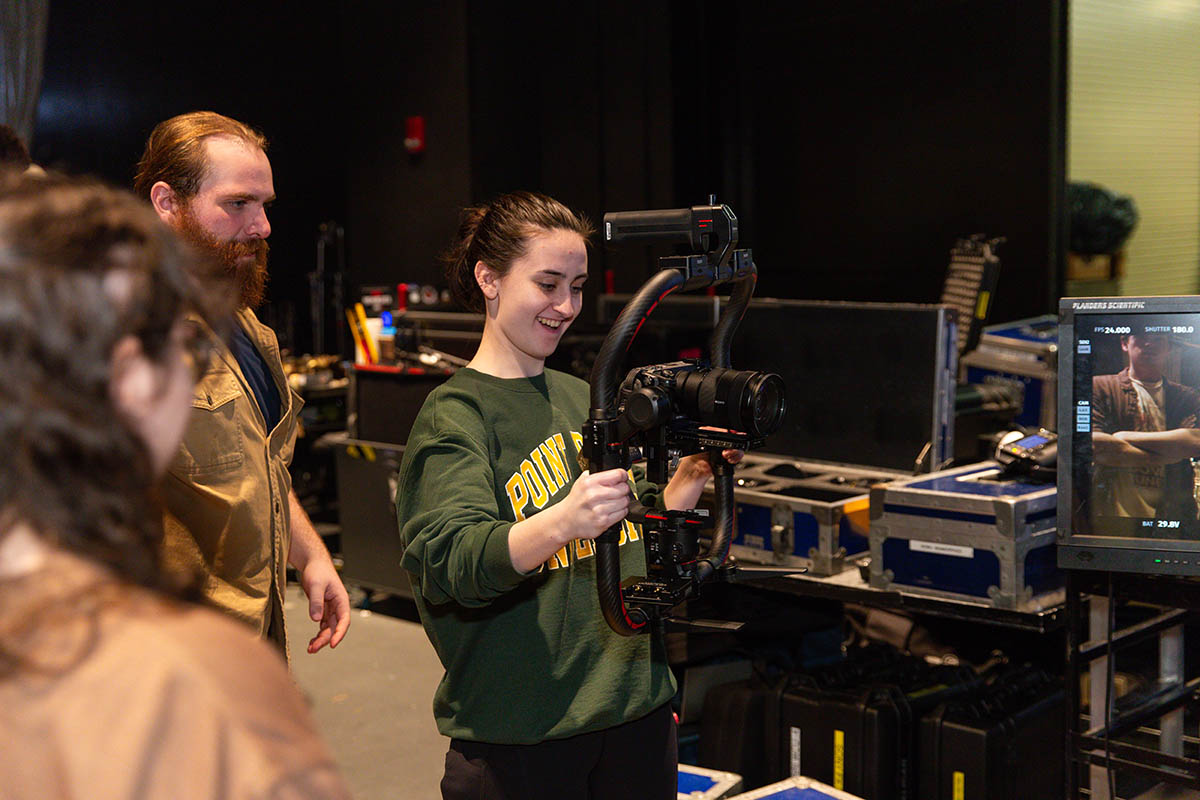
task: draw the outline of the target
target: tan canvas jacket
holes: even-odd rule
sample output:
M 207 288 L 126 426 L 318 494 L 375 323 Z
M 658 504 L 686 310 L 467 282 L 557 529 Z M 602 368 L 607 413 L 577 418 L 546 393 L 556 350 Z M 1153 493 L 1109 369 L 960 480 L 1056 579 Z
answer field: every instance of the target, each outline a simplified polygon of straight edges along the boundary
M 0 679 L 0 796 L 7 800 L 80 800 L 84 798 L 180 800 L 295 798 L 342 800 L 350 796 L 301 696 L 273 648 L 255 640 L 250 631 L 212 611 L 178 604 L 149 591 L 120 583 L 100 567 L 73 556 L 56 553 L 47 567 L 16 580 L 0 580 L 0 629 L 28 662 Z
M 266 362 L 284 405 L 278 425 L 270 432 L 234 355 L 222 344 L 194 392 L 192 418 L 180 448 L 170 466 L 162 488 L 166 508 L 164 553 L 167 566 L 197 572 L 202 576 L 204 593 L 215 605 L 288 650 L 283 618 L 283 595 L 290 542 L 289 465 L 293 451 L 302 399 L 288 387 L 275 334 L 245 308 L 235 317 Z

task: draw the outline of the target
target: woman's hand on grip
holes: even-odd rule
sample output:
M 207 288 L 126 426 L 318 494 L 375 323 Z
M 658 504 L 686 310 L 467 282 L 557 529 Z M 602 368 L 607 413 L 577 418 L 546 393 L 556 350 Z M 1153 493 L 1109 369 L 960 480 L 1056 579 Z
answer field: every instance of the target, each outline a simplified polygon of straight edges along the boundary
M 616 468 L 593 474 L 586 471 L 575 481 L 568 496 L 559 505 L 567 541 L 575 539 L 594 539 L 607 529 L 623 520 L 627 513 L 632 499 L 628 473 L 624 469 Z
M 575 539 L 594 539 L 608 528 L 620 522 L 627 514 L 631 499 L 628 472 L 618 468 L 594 474 L 585 471 L 572 485 L 568 495 L 558 503 L 513 525 L 508 536 L 509 553 L 513 566 L 521 573 L 531 573 L 555 553 Z

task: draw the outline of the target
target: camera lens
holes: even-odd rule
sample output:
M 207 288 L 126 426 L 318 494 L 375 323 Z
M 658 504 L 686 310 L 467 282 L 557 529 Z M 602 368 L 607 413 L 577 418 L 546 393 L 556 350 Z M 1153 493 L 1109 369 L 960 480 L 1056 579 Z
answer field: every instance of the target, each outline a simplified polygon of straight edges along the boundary
M 785 390 L 783 380 L 777 373 L 754 373 L 755 377 L 749 382 L 746 396 L 749 403 L 749 416 L 752 421 L 749 430 L 758 435 L 767 435 L 777 430 L 781 426 L 786 407 Z
M 727 428 L 759 436 L 765 436 L 777 430 L 781 423 L 785 409 L 785 393 L 783 380 L 778 374 L 718 368 L 680 372 L 676 377 L 678 395 L 689 415 L 693 415 L 701 424 Z

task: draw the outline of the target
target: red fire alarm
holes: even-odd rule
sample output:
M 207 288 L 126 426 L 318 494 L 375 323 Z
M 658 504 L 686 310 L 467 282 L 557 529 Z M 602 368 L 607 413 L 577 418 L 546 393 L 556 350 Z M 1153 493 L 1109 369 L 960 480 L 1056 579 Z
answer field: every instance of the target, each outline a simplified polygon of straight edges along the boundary
M 408 116 L 405 122 L 405 134 L 404 145 L 406 150 L 411 154 L 417 154 L 422 153 L 425 149 L 425 121 L 423 116 Z

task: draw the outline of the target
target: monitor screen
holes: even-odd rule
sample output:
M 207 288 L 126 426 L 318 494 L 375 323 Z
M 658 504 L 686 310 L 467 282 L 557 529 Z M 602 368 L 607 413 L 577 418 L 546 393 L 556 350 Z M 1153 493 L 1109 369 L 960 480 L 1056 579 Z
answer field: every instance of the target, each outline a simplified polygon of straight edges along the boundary
M 1200 297 L 1150 297 L 1142 298 L 1064 298 L 1060 306 L 1058 531 L 1060 567 L 1183 575 L 1200 574 L 1200 515 L 1196 499 L 1200 494 Z

